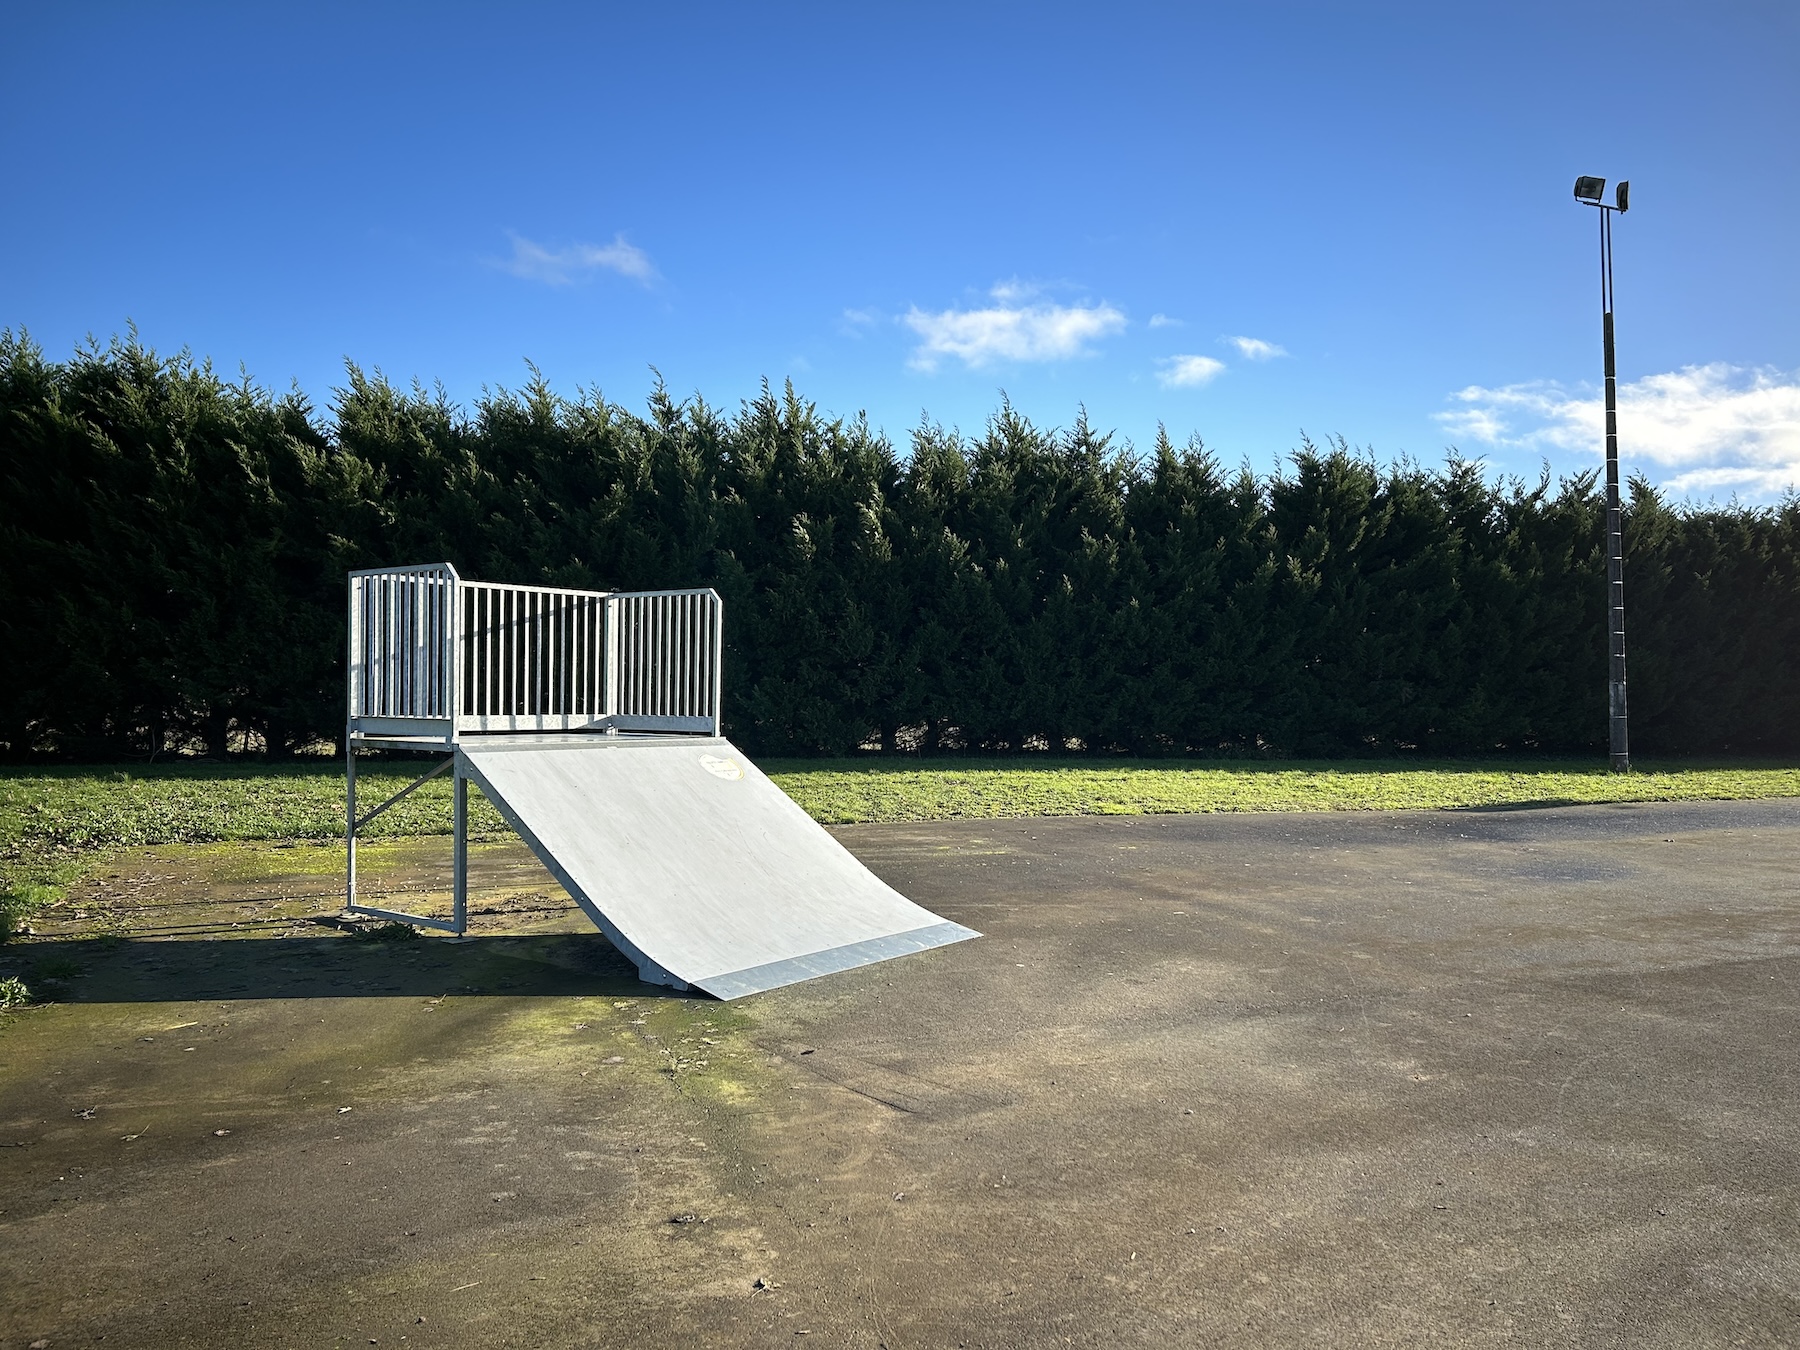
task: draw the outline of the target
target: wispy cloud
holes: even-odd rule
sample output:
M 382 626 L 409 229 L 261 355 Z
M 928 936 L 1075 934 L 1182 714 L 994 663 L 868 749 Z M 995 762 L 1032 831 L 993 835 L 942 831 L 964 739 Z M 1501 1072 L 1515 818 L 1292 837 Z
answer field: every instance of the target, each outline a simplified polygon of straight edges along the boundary
M 1032 299 L 1043 292 L 1044 287 L 1036 282 L 1029 282 L 1015 277 L 1009 280 L 997 283 L 991 289 L 989 293 L 992 298 L 1004 304 L 1016 303 Z
M 1124 330 L 1127 321 L 1123 312 L 1107 304 L 1084 305 L 1020 304 L 1037 293 L 1035 288 L 1015 281 L 997 284 L 989 294 L 996 303 L 983 308 L 929 312 L 912 307 L 900 320 L 922 339 L 908 363 L 917 370 L 934 371 L 945 357 L 954 357 L 973 370 L 1001 361 L 1047 362 L 1071 359 L 1092 354 L 1092 343 Z
M 1157 313 L 1152 315 L 1148 321 L 1148 328 L 1157 329 L 1168 327 L 1180 327 L 1185 326 L 1184 321 L 1161 313 Z
M 1162 367 L 1157 376 L 1159 383 L 1167 388 L 1200 387 L 1209 383 L 1225 370 L 1224 363 L 1211 357 L 1200 355 L 1176 355 L 1160 360 L 1158 364 Z
M 1655 375 L 1619 386 L 1620 453 L 1627 463 L 1647 461 L 1673 473 L 1663 484 L 1674 492 L 1698 495 L 1735 492 L 1750 496 L 1771 497 L 1800 482 L 1800 374 L 1766 369 L 1748 370 L 1718 362 Z M 1555 383 L 1539 382 L 1492 388 L 1472 385 L 1451 396 L 1458 406 L 1435 417 L 1456 438 L 1497 447 L 1566 450 L 1598 456 L 1603 450 L 1604 420 L 1602 399 L 1591 391 L 1573 392 Z
M 590 278 L 597 272 L 610 271 L 647 285 L 659 275 L 647 253 L 626 241 L 622 234 L 616 235 L 612 244 L 598 245 L 579 243 L 554 249 L 509 232 L 513 250 L 512 256 L 496 264 L 514 276 L 553 285 L 565 285 Z
M 1231 336 L 1223 340 L 1235 347 L 1246 360 L 1255 361 L 1265 361 L 1289 355 L 1282 346 L 1257 338 L 1245 336 Z
M 860 340 L 865 336 L 866 332 L 880 321 L 881 315 L 871 310 L 852 308 L 847 308 L 841 311 L 838 330 L 842 335 Z

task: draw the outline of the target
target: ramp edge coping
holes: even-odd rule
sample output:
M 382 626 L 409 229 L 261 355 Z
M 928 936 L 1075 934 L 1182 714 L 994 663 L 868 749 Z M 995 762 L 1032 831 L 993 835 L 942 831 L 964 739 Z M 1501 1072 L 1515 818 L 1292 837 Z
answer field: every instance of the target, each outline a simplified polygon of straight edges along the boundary
M 949 920 L 901 933 L 884 936 L 717 975 L 690 980 L 691 984 L 721 999 L 729 1000 L 892 958 L 983 936 L 979 932 Z

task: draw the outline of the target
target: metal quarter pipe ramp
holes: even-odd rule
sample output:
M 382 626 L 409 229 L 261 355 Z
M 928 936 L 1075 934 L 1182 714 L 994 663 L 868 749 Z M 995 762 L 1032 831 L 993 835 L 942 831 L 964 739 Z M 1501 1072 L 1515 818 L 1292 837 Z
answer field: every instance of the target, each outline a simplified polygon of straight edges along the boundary
M 979 935 L 917 906 L 874 875 L 722 737 L 529 737 L 466 739 L 457 749 L 464 769 L 594 922 L 652 983 L 691 985 L 726 1000 Z
M 448 562 L 353 571 L 349 579 L 346 853 L 346 910 L 460 934 L 467 928 L 467 788 L 475 782 L 600 929 L 633 961 L 646 981 L 733 998 L 980 935 L 916 906 L 872 874 L 721 736 L 723 606 L 716 592 L 703 588 L 621 593 L 467 581 Z M 453 771 L 454 901 L 449 919 L 374 908 L 357 900 L 357 844 L 362 828 L 426 782 Z M 365 750 L 427 751 L 446 756 L 406 788 L 365 812 L 357 806 L 357 755 Z

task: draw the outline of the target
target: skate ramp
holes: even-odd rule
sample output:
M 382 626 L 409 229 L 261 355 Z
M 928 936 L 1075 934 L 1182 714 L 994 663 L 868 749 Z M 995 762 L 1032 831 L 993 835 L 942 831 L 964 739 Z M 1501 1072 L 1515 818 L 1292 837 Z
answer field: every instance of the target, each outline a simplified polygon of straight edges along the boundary
M 466 771 L 594 922 L 654 983 L 696 987 L 725 1000 L 981 935 L 916 905 L 875 876 L 727 741 L 720 737 L 550 735 L 468 737 L 456 747 Z

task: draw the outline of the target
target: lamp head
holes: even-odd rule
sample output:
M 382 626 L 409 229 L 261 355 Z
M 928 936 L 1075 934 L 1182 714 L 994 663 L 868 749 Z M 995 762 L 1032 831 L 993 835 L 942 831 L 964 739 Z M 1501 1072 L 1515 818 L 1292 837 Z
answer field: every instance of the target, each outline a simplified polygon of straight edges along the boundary
M 1615 202 L 1616 208 L 1621 214 L 1629 210 L 1629 181 L 1620 181 L 1615 188 Z
M 1606 180 L 1602 178 L 1583 176 L 1577 178 L 1574 187 L 1574 196 L 1583 201 L 1599 204 L 1603 196 Z

